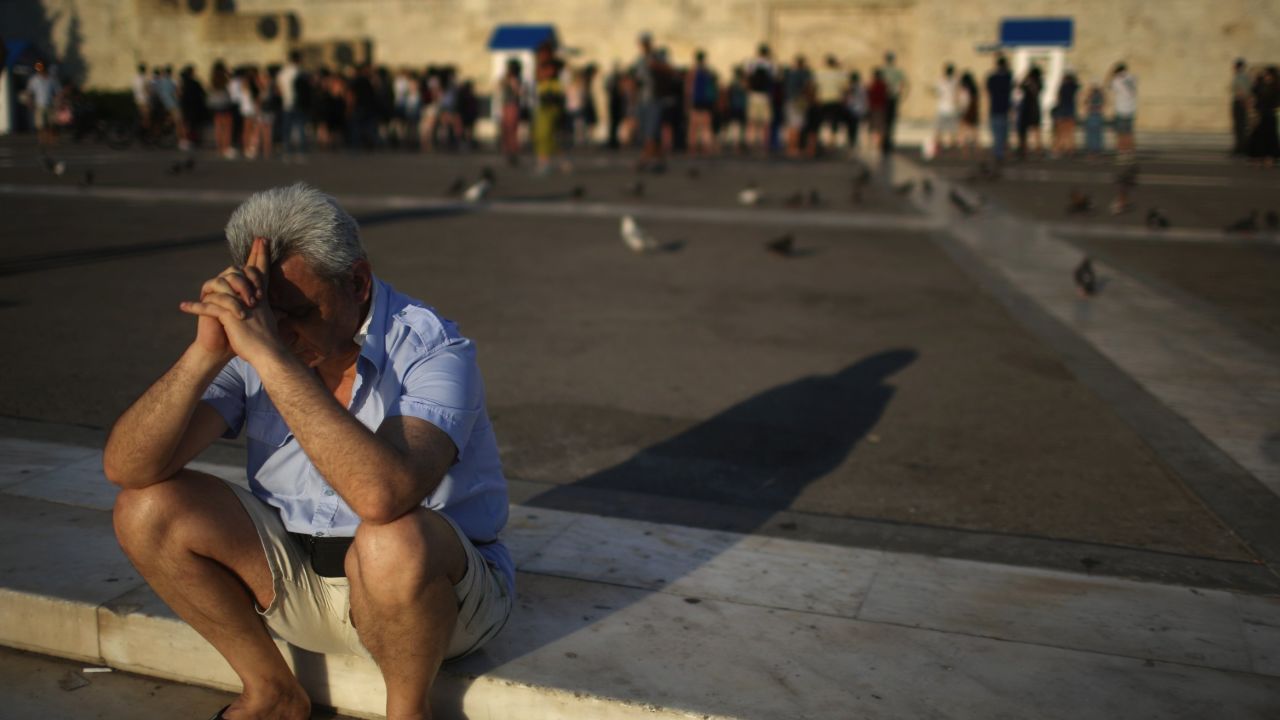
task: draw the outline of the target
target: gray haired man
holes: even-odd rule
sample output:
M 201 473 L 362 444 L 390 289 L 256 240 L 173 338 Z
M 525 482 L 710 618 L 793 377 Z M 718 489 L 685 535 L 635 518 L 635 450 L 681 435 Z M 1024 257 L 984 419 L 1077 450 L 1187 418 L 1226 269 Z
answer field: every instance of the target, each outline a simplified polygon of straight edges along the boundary
M 302 184 L 255 194 L 234 212 L 226 229 L 234 264 L 203 285 L 199 299 L 179 306 L 198 318 L 195 340 L 171 368 L 119 418 L 103 451 L 106 476 L 122 488 L 113 511 L 117 536 L 130 559 L 159 595 L 222 654 L 243 682 L 243 694 L 215 718 L 308 718 L 311 701 L 282 658 L 268 630 L 294 645 L 320 653 L 355 653 L 374 659 L 385 677 L 388 718 L 430 718 L 428 692 L 443 660 L 472 652 L 499 632 L 509 615 L 514 591 L 514 565 L 498 534 L 507 518 L 507 493 L 472 343 L 449 321 L 374 277 L 354 220 L 331 198 Z M 219 436 L 234 437 L 243 429 L 246 435 L 248 491 L 185 466 Z

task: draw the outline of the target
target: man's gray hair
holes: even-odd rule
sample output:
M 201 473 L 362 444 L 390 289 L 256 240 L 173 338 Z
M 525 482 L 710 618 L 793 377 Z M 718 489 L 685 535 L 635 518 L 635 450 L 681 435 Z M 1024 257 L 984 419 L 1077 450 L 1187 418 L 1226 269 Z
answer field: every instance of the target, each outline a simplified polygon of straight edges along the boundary
M 299 255 L 316 274 L 328 280 L 337 280 L 346 276 L 354 263 L 367 258 L 355 219 L 340 207 L 334 198 L 303 182 L 289 186 L 273 188 L 256 193 L 243 202 L 232 214 L 225 229 L 233 264 L 244 265 L 255 237 L 266 238 L 272 264 L 277 263 L 292 255 Z

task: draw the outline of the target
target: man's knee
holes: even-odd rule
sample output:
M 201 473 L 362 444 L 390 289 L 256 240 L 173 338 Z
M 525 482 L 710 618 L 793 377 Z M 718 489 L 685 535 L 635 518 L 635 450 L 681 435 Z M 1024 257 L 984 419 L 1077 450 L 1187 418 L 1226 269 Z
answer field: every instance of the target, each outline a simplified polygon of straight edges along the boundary
M 113 523 L 118 540 L 126 550 L 132 552 L 133 547 L 154 546 L 172 532 L 175 521 L 180 514 L 182 502 L 181 494 L 171 480 L 142 488 L 122 489 L 117 496 L 113 508 Z
M 420 508 L 391 522 L 382 524 L 362 523 L 357 529 L 352 547 L 346 558 L 348 576 L 370 589 L 374 588 L 389 601 L 412 601 L 418 597 L 424 587 L 442 577 L 457 582 L 465 570 L 465 557 L 460 542 L 446 520 L 430 511 Z

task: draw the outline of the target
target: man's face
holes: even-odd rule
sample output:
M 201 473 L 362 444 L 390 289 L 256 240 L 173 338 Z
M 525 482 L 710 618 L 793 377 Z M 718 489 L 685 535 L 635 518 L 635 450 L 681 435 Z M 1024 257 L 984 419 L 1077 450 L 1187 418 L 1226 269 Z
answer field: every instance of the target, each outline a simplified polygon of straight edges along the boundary
M 299 360 L 310 367 L 316 367 L 331 359 L 338 358 L 354 351 L 353 336 L 364 319 L 361 311 L 370 291 L 369 265 L 362 261 L 353 266 L 352 276 L 337 282 L 327 280 L 316 274 L 300 256 L 293 255 L 272 266 L 268 287 L 270 306 L 279 319 L 278 330 L 281 340 Z

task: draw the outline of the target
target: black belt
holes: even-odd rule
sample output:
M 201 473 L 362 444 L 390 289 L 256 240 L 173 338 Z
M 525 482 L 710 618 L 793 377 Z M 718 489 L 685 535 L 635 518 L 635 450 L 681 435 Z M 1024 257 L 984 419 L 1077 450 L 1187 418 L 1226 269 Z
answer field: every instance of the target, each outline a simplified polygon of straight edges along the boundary
M 319 537 L 307 534 L 288 532 L 290 536 L 295 539 L 308 557 L 316 574 L 323 577 L 346 577 L 345 562 L 346 555 L 354 539 L 353 537 Z

